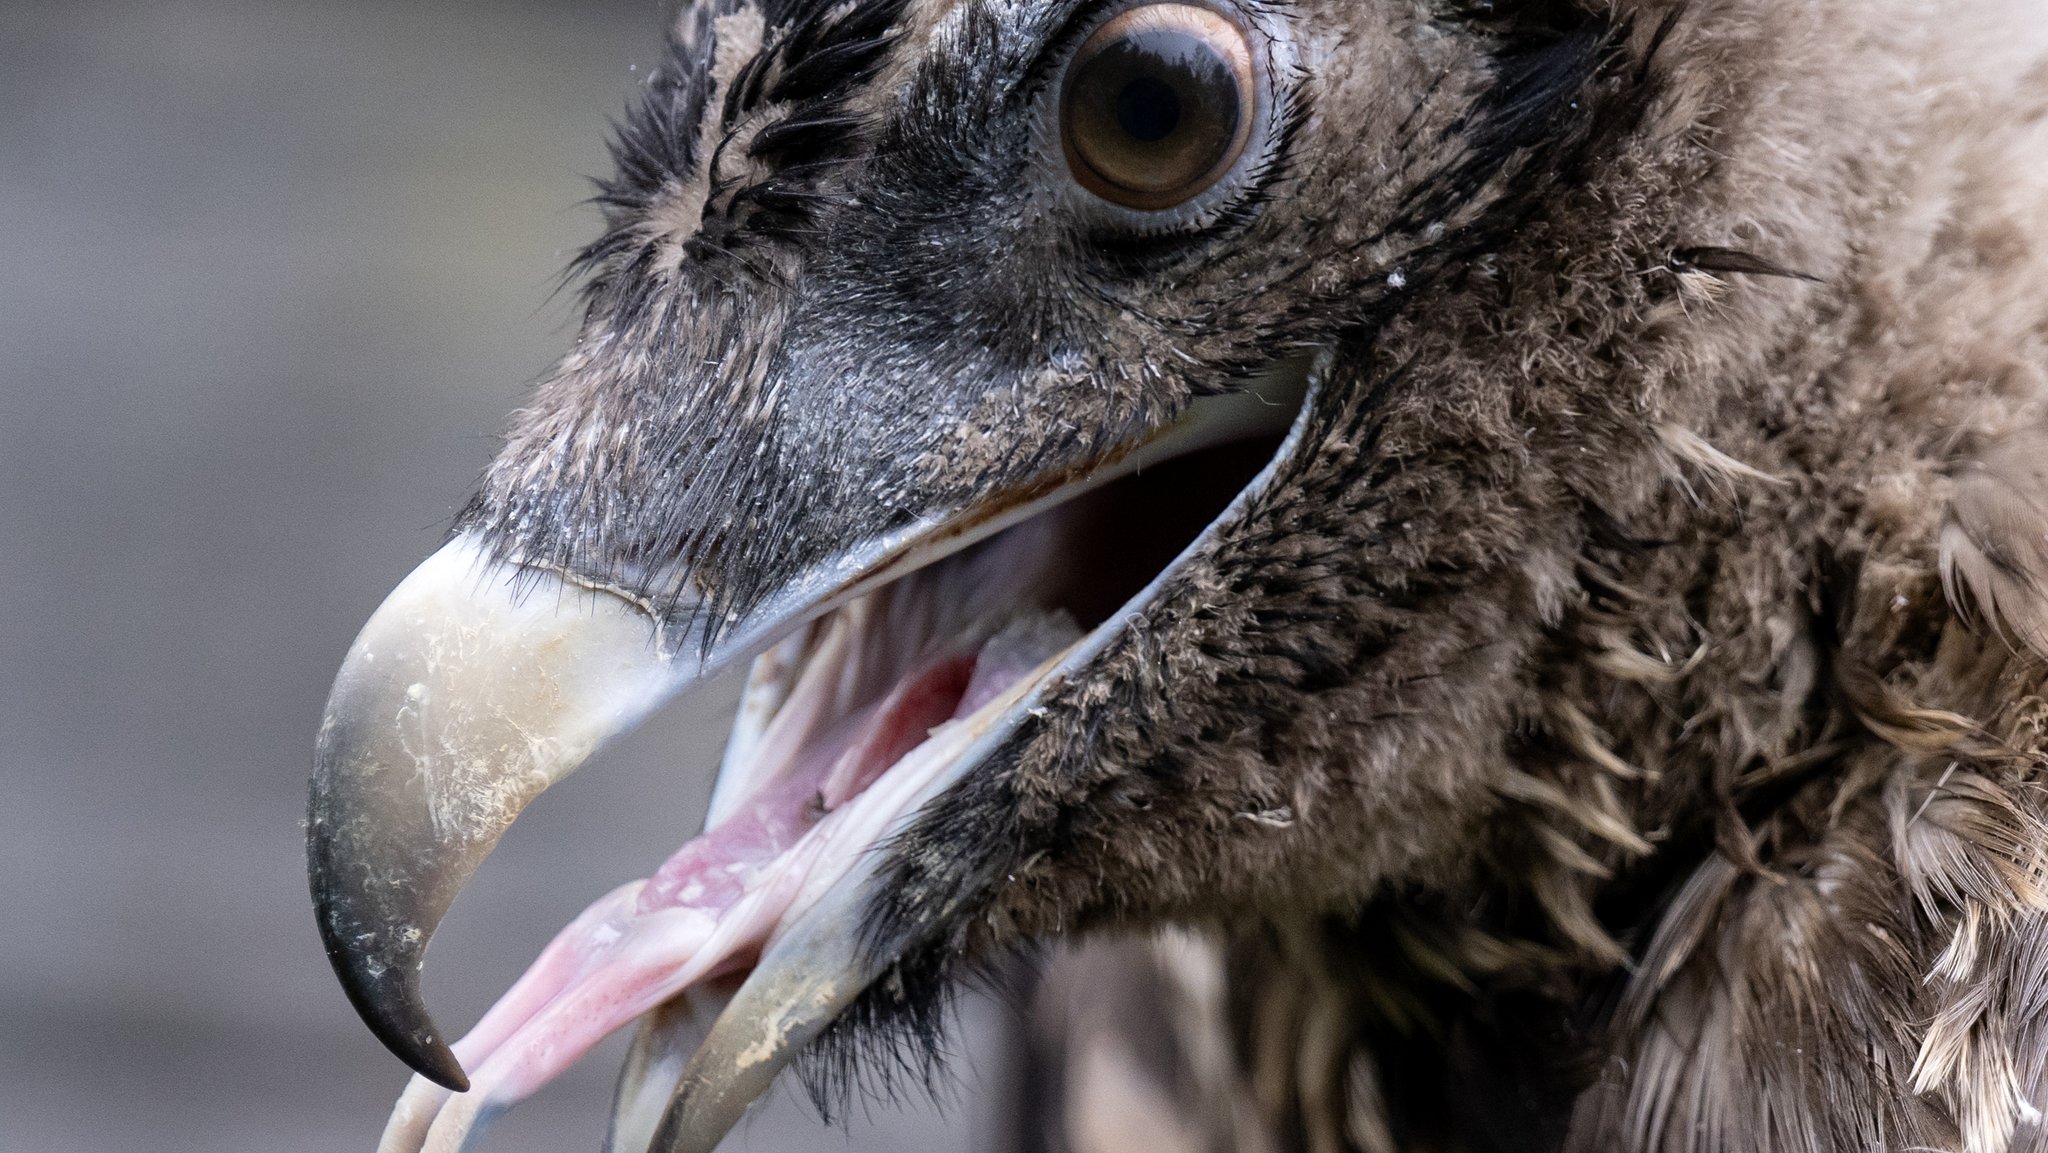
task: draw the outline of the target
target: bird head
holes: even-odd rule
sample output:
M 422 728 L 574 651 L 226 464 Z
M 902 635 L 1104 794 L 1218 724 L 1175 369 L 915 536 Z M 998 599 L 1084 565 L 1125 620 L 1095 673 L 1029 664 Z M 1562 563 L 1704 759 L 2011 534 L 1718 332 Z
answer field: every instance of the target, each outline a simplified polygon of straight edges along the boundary
M 708 1150 L 779 1069 L 827 1030 L 926 1014 L 949 975 L 1028 941 L 1097 925 L 1235 922 L 1356 907 L 1381 885 L 1461 867 L 1490 806 L 1482 767 L 1508 755 L 1544 634 L 1589 521 L 1586 477 L 1626 469 L 1655 438 L 1644 407 L 1583 373 L 1547 375 L 1538 350 L 1603 334 L 1540 332 L 1507 302 L 1552 292 L 1583 239 L 1663 226 L 1630 192 L 1630 164 L 1670 23 L 1658 5 L 1225 0 L 699 0 L 677 17 L 666 62 L 618 133 L 603 235 L 582 258 L 588 309 L 577 341 L 522 411 L 444 547 L 395 590 L 349 651 L 320 728 L 310 806 L 309 864 L 320 929 L 344 988 L 375 1033 L 432 1083 L 472 1090 L 464 1106 L 418 1081 L 386 1141 L 437 1141 L 525 1094 L 608 1031 L 714 988 L 725 1002 L 700 1044 L 638 1063 L 645 1143 Z M 419 970 L 435 924 L 523 806 L 665 700 L 749 659 L 753 668 L 703 836 L 578 919 L 462 1045 L 446 1045 L 421 1004 Z

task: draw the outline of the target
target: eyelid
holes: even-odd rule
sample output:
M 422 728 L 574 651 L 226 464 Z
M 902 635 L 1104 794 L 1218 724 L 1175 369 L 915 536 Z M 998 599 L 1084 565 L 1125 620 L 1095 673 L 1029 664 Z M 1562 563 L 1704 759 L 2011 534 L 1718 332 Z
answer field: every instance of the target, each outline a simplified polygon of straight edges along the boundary
M 1205 5 L 1174 0 L 1153 0 L 1128 9 L 1110 18 L 1093 31 L 1074 54 L 1075 65 L 1084 62 L 1108 43 L 1121 36 L 1139 32 L 1174 30 L 1190 32 L 1213 44 L 1228 48 L 1229 61 L 1233 69 L 1245 73 L 1253 71 L 1248 31 L 1222 12 Z M 1212 39 L 1206 34 L 1221 27 L 1231 33 L 1228 37 Z

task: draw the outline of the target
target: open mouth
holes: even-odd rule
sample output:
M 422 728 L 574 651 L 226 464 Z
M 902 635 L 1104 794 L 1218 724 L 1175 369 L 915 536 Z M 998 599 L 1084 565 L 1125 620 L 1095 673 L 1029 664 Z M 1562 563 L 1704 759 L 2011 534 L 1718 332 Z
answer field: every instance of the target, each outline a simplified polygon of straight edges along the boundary
M 1167 571 L 1260 482 L 1305 401 L 1307 369 L 1251 389 L 1253 405 L 1225 422 L 1109 479 L 1090 477 L 1040 503 L 1026 518 L 871 589 L 791 631 L 754 661 L 702 833 L 645 878 L 611 891 L 560 932 L 525 974 L 452 1050 L 470 1080 L 465 1095 L 415 1077 L 391 1118 L 380 1149 L 388 1153 L 468 1149 L 489 1118 L 541 1088 L 617 1029 L 651 1014 L 661 1035 L 629 1065 L 608 1149 L 709 1148 L 737 1113 L 730 1106 L 702 1125 L 702 1142 L 678 1140 L 675 1113 L 691 1070 L 707 1062 L 760 1065 L 744 1080 L 759 1087 L 805 1040 L 785 1021 L 768 1046 L 718 1046 L 717 1033 L 691 1056 L 702 1029 L 688 1024 L 761 976 L 797 932 L 857 937 L 862 903 L 850 882 L 919 806 L 978 762 L 978 752 L 1145 603 Z M 841 979 L 801 1022 L 814 1035 L 860 989 Z

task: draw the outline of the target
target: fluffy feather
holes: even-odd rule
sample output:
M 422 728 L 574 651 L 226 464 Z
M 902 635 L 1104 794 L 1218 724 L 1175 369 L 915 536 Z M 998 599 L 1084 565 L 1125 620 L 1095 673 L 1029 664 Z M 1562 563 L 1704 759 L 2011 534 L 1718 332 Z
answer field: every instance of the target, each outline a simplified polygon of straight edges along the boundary
M 1940 558 L 1944 583 L 1960 614 L 2037 653 L 2048 657 L 2048 432 L 2025 431 L 1962 463 L 1954 480 L 1954 490 L 1940 535 Z

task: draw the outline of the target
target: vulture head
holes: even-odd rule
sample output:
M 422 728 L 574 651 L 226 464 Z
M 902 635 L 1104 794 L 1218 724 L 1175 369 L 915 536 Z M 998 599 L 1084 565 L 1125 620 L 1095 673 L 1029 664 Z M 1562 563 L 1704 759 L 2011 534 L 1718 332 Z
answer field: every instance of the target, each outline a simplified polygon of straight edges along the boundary
M 383 1147 L 453 1151 L 609 1033 L 639 1021 L 609 1147 L 707 1152 L 792 1060 L 889 1061 L 874 1045 L 929 1045 L 948 989 L 962 977 L 1059 935 L 1178 927 L 1217 975 L 1216 1053 L 1167 1077 L 1210 1116 L 1240 1100 L 1272 1149 L 2020 1147 L 2048 1104 L 2041 651 L 2048 646 L 2048 274 L 2040 24 L 2015 0 L 1940 15 L 1915 0 L 692 0 L 675 20 L 665 62 L 618 132 L 579 338 L 520 413 L 445 545 L 390 594 L 348 653 L 319 728 L 308 853 L 319 928 L 344 989 L 373 1031 L 415 1070 Z M 418 975 L 437 922 L 523 806 L 665 700 L 752 661 L 704 833 L 578 918 L 462 1042 L 447 1044 L 422 1005 Z

